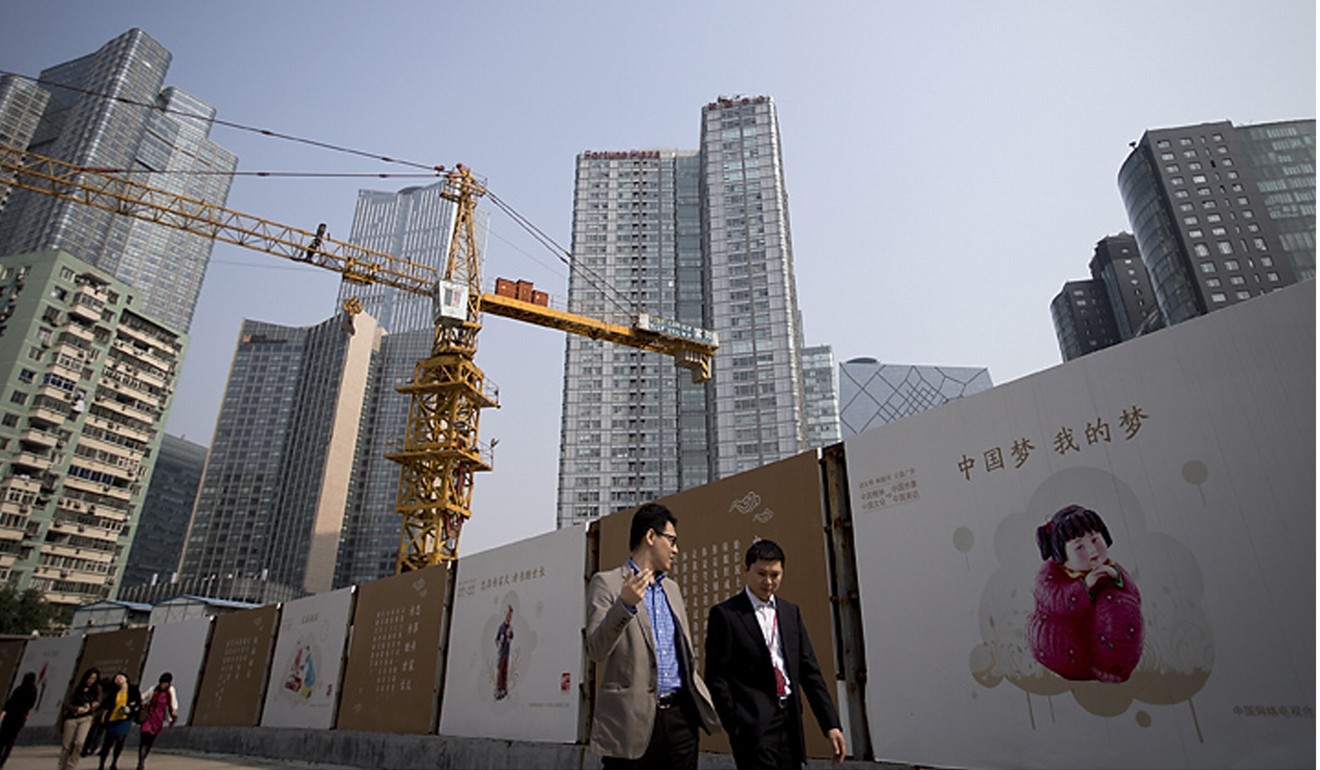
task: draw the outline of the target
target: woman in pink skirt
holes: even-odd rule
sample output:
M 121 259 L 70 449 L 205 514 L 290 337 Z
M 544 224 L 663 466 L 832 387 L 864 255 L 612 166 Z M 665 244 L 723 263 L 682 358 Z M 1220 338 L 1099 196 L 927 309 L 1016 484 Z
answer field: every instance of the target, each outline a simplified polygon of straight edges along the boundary
M 167 724 L 172 726 L 176 720 L 178 707 L 176 691 L 172 685 L 172 673 L 166 672 L 161 675 L 157 685 L 144 695 L 142 708 L 148 713 L 141 725 L 137 770 L 144 770 L 146 758 L 150 751 L 156 738 L 163 730 Z

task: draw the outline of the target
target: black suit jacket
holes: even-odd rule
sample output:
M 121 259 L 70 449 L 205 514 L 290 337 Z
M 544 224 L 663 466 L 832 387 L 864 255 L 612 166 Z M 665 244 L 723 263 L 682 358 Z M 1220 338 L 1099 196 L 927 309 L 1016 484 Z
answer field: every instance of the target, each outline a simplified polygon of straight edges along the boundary
M 710 609 L 705 644 L 705 678 L 722 724 L 734 744 L 753 739 L 763 733 L 778 707 L 774 672 L 768 648 L 746 590 Z M 794 726 L 791 732 L 801 756 L 805 758 L 802 724 L 802 697 L 809 703 L 823 734 L 841 726 L 830 689 L 823 676 L 797 606 L 776 596 L 780 634 L 791 693 L 787 711 Z

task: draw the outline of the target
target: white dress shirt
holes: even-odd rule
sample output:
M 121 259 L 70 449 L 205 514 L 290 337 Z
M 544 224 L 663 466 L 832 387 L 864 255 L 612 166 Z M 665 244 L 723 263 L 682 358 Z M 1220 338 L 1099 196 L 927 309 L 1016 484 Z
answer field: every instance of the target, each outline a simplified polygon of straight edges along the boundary
M 779 633 L 776 597 L 771 594 L 770 601 L 763 601 L 748 588 L 744 589 L 753 607 L 757 620 L 770 653 L 772 665 L 782 675 L 785 685 L 784 697 L 792 692 L 791 683 L 788 676 L 783 655 L 782 640 Z

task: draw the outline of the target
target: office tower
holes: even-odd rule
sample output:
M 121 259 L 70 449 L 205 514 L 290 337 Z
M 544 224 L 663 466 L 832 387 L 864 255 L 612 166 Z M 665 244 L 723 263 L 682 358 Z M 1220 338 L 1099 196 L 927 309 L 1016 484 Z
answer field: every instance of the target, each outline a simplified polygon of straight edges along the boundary
M 994 386 L 986 368 L 885 364 L 879 363 L 875 358 L 853 358 L 839 366 L 840 422 L 844 438 L 904 417 L 922 412 L 953 400 L 989 389 Z
M 1264 197 L 1264 204 L 1280 240 L 1282 250 L 1292 264 L 1297 280 L 1309 280 L 1315 278 L 1316 226 L 1315 203 L 1315 120 L 1298 120 L 1238 127 L 1238 136 L 1247 153 L 1256 176 L 1258 188 Z
M 350 334 L 340 316 L 308 328 L 295 328 L 248 320 L 242 326 L 182 562 L 183 578 L 196 581 L 214 577 L 217 598 L 270 602 L 332 589 L 347 504 L 354 485 L 354 459 L 361 436 L 361 422 L 382 333 L 373 318 L 364 313 L 355 317 Z
M 1063 288 L 1052 300 L 1050 309 L 1062 360 L 1067 361 L 1122 341 L 1104 283 L 1097 279 L 1066 281 Z
M 131 180 L 195 199 L 224 205 L 237 158 L 208 138 L 215 109 L 179 89 L 163 85 L 172 54 L 143 31 L 135 28 L 107 43 L 99 51 L 42 71 L 38 84 L 50 97 L 27 149 L 76 165 L 120 170 Z M 139 310 L 173 329 L 188 330 L 213 244 L 209 239 L 84 205 L 16 189 L 0 219 L 0 255 L 56 248 L 69 252 L 134 287 L 140 301 Z
M 0 145 L 22 149 L 28 146 L 49 98 L 49 93 L 35 85 L 30 80 L 13 75 L 2 75 L 0 79 Z M 0 216 L 4 212 L 11 190 L 12 175 L 7 172 L 0 172 Z
M 346 513 L 335 577 L 335 587 L 361 583 L 394 574 L 399 551 L 402 521 L 396 509 L 401 466 L 385 457 L 387 453 L 402 452 L 411 399 L 395 389 L 413 380 L 417 362 L 431 355 L 435 328 L 431 298 L 404 292 L 389 286 L 342 283 L 337 303 L 341 304 L 351 296 L 361 299 L 365 312 L 374 317 L 385 334 L 370 379 L 353 474 L 354 480 Z M 360 189 L 349 240 L 354 244 L 444 270 L 454 224 L 455 205 L 442 197 L 443 181 L 432 185 L 406 188 L 396 192 Z M 475 219 L 478 252 L 484 255 L 489 226 L 489 212 L 478 208 Z
M 143 312 L 138 290 L 63 252 L 37 252 L 0 258 L 0 370 L 5 396 L 0 414 L 0 578 L 21 589 L 34 588 L 56 605 L 75 606 L 111 596 L 122 582 L 128 548 L 136 531 L 187 337 Z
M 125 590 L 139 585 L 170 581 L 178 570 L 180 557 L 184 549 L 188 528 L 207 457 L 207 447 L 169 434 L 163 434 L 151 479 L 145 494 L 138 526 L 129 553 L 119 596 L 123 597 Z
M 1162 326 L 1162 317 L 1155 301 L 1149 274 L 1141 260 L 1135 238 L 1128 232 L 1102 238 L 1097 244 L 1089 268 L 1092 278 L 1101 282 L 1113 317 L 1119 340 L 1127 340 L 1143 332 Z
M 1163 327 L 1163 318 L 1155 302 L 1149 274 L 1141 261 L 1135 239 L 1131 234 L 1121 233 L 1106 237 L 1097 242 L 1089 267 L 1092 279 L 1066 282 L 1062 290 L 1051 302 L 1051 314 L 1062 359 L 1066 361 Z
M 772 98 L 719 98 L 703 107 L 699 149 L 586 152 L 577 157 L 573 225 L 575 268 L 569 282 L 569 310 L 628 325 L 641 310 L 716 332 L 720 341 L 710 382 L 695 386 L 664 357 L 575 337 L 567 339 L 561 436 L 558 522 L 563 527 L 793 455 L 808 445 L 807 400 L 803 373 L 801 324 L 798 312 L 777 117 Z
M 1120 169 L 1119 186 L 1140 252 L 1151 278 L 1156 300 L 1166 323 L 1175 324 L 1314 275 L 1314 120 L 1237 128 L 1227 121 L 1146 131 Z
M 456 212 L 454 203 L 443 198 L 444 181 L 430 185 L 409 187 L 396 192 L 360 189 L 349 241 L 360 246 L 442 270 L 446 260 Z M 364 285 L 345 281 L 341 285 L 337 304 L 355 296 L 362 301 L 364 311 L 376 318 L 379 325 L 389 333 L 435 328 L 431 299 L 381 284 Z M 478 208 L 475 221 L 479 253 L 484 254 L 489 225 L 489 212 Z
M 837 443 L 841 439 L 838 395 L 835 383 L 835 367 L 831 346 L 822 345 L 803 348 L 802 354 L 808 428 L 808 446 L 818 448 Z

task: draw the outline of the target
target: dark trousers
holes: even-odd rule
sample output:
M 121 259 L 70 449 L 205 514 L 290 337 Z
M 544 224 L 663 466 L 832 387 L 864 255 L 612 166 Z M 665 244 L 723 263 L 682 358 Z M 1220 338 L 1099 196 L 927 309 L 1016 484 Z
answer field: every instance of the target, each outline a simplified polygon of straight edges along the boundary
M 758 733 L 754 730 L 743 730 L 736 738 L 730 737 L 731 750 L 738 770 L 800 770 L 803 766 L 800 749 L 793 737 L 796 725 L 784 707 L 780 707 L 773 715 L 764 732 Z
M 690 704 L 688 696 L 677 696 L 673 703 L 658 707 L 652 733 L 646 750 L 642 757 L 632 760 L 614 757 L 602 757 L 602 770 L 697 770 L 699 746 L 694 704 Z

